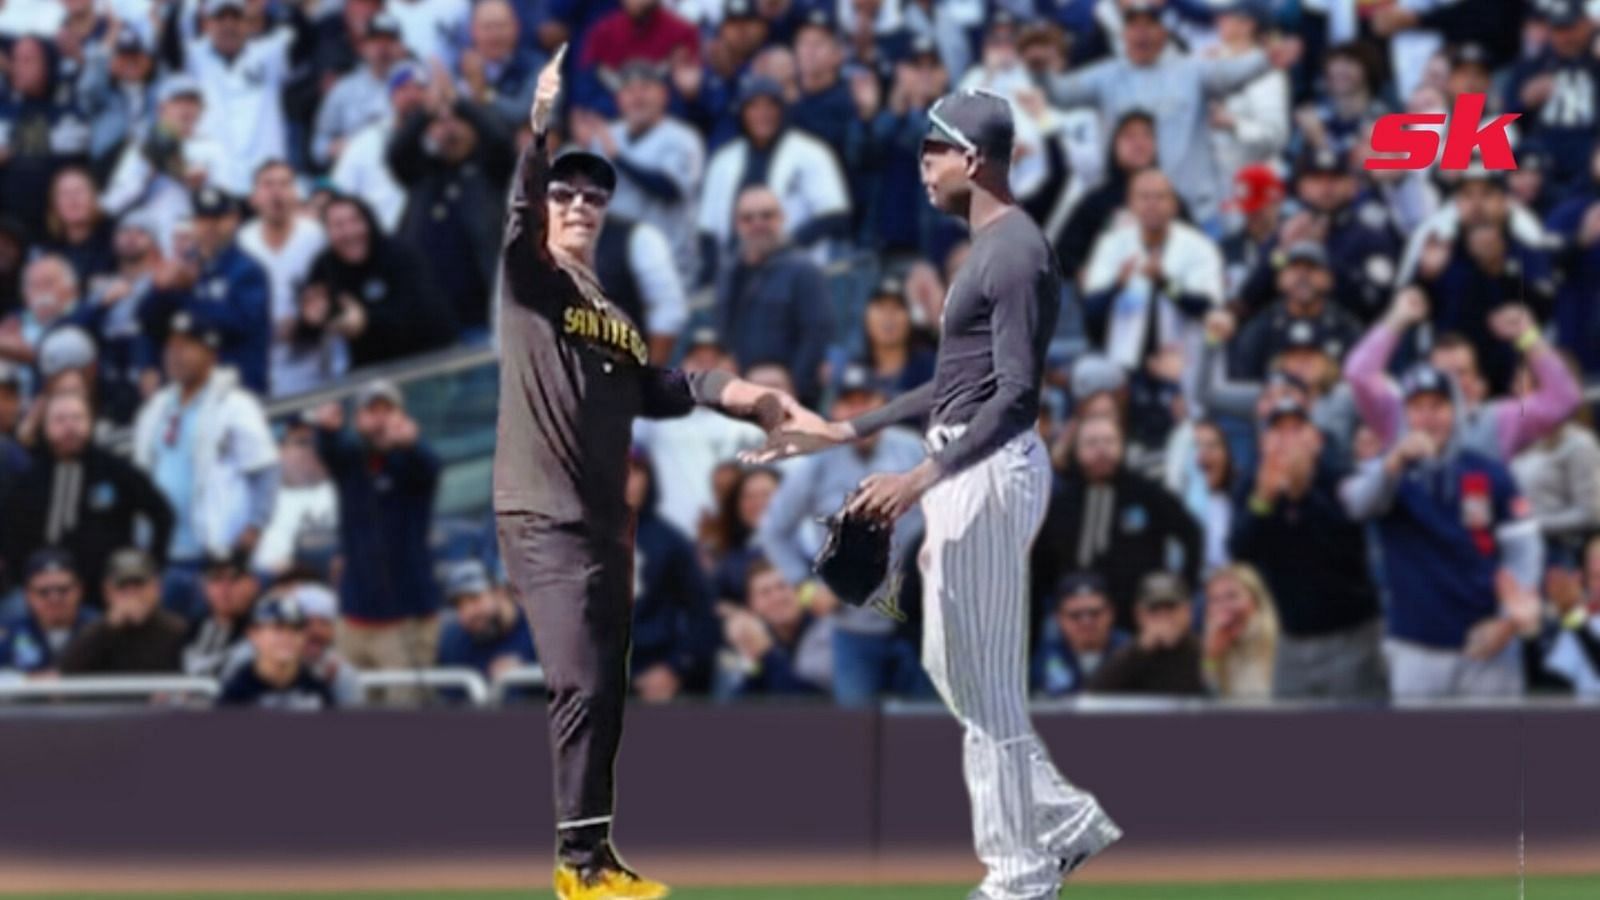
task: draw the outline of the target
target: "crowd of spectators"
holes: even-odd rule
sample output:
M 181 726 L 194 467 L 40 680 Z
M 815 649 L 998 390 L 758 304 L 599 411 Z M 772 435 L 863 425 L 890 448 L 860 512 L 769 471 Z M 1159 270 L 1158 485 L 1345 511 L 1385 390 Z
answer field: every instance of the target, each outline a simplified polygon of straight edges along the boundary
M 966 258 L 962 225 L 934 213 L 921 194 L 918 155 L 933 100 L 956 88 L 1000 93 L 1017 117 L 1012 192 L 1051 238 L 1065 282 L 1039 429 L 1051 448 L 1057 484 L 1033 553 L 1034 691 L 1044 697 L 1089 692 L 1353 701 L 1600 691 L 1600 449 L 1584 389 L 1600 379 L 1600 3 L 1575 0 L 113 0 L 2 0 L 0 11 L 0 679 L 83 673 L 183 673 L 218 679 L 221 703 L 310 709 L 362 703 L 358 670 L 462 665 L 491 677 L 536 661 L 524 614 L 509 598 L 492 547 L 442 554 L 434 505 L 445 466 L 391 381 L 274 424 L 263 404 L 440 348 L 490 345 L 503 203 L 539 67 L 566 43 L 570 88 L 553 141 L 605 154 L 619 171 L 595 265 L 606 293 L 643 326 L 654 362 L 736 371 L 843 419 L 931 379 L 945 288 Z M 637 427 L 627 498 L 637 517 L 633 686 L 640 698 L 817 696 L 856 706 L 882 696 L 933 697 L 918 660 L 917 515 L 899 525 L 902 618 L 842 606 L 809 572 L 823 517 L 867 474 L 911 468 L 924 451 L 916 421 L 862 443 L 768 468 L 736 463 L 761 432 L 705 410 Z M 1367 169 L 1374 121 L 1389 112 L 1438 113 L 1481 93 L 1488 118 L 1514 112 L 1515 171 Z

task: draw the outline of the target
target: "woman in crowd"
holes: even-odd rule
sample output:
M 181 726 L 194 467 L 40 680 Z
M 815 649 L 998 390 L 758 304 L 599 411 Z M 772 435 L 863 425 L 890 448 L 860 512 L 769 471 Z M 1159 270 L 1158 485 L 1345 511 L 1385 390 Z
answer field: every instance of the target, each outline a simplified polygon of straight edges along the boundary
M 1547 541 L 1574 549 L 1585 536 L 1600 527 L 1600 442 L 1596 439 L 1590 407 L 1581 404 L 1573 415 L 1548 435 L 1528 447 L 1513 460 L 1512 468 L 1518 484 L 1532 506 L 1534 515 Z M 1514 387 L 1518 397 L 1527 397 L 1536 386 L 1525 364 L 1518 371 Z M 1562 354 L 1575 379 L 1581 378 L 1575 363 L 1567 354 Z
M 85 289 L 90 289 L 94 278 L 115 271 L 116 259 L 112 247 L 115 224 L 100 207 L 94 181 L 85 167 L 74 165 L 58 171 L 50 184 L 45 222 L 45 238 L 38 244 L 41 252 L 60 255 L 69 262 Z
M 1215 421 L 1203 418 L 1187 429 L 1183 440 L 1176 435 L 1167 460 L 1167 482 L 1169 489 L 1183 500 L 1187 509 L 1202 526 L 1204 538 L 1204 567 L 1210 569 L 1226 565 L 1231 561 L 1227 544 L 1233 521 L 1235 468 L 1232 452 L 1225 433 Z
M 1215 570 L 1207 577 L 1203 668 L 1207 683 L 1216 696 L 1224 698 L 1266 699 L 1271 698 L 1279 627 L 1272 598 L 1255 569 L 1246 565 L 1229 565 Z
M 712 532 L 710 568 L 713 574 L 713 586 L 719 600 L 744 603 L 746 576 L 752 561 L 760 557 L 760 551 L 754 540 L 754 535 L 779 480 L 777 472 L 771 468 L 758 467 L 741 470 L 732 488 L 723 497 Z
M 875 386 L 883 393 L 886 399 L 892 399 L 930 380 L 933 375 L 934 355 L 916 341 L 910 307 L 904 292 L 896 282 L 891 289 L 880 289 L 871 299 L 866 308 L 864 318 L 866 340 L 865 361 L 872 373 Z

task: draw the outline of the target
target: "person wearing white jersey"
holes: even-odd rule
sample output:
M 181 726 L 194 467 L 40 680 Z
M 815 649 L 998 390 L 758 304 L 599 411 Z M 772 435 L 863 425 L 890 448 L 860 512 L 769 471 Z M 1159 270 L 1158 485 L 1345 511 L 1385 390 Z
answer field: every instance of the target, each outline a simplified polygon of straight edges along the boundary
M 323 228 L 312 216 L 304 215 L 293 169 L 285 162 L 269 162 L 257 171 L 250 200 L 257 217 L 239 231 L 239 246 L 266 269 L 269 285 L 269 311 L 273 330 L 269 354 L 269 383 L 272 396 L 285 396 L 314 389 L 341 372 L 345 356 L 342 340 L 330 333 L 309 343 L 297 340 L 298 293 L 307 278 L 314 260 L 327 243 Z
M 766 447 L 748 458 L 765 461 L 864 438 L 905 419 L 928 417 L 927 456 L 909 471 L 864 478 L 849 507 L 857 514 L 893 521 L 919 503 L 927 527 L 918 562 L 923 579 L 924 665 L 937 690 L 965 728 L 964 768 L 972 805 L 976 852 L 989 871 L 972 900 L 1044 900 L 1056 897 L 1062 879 L 1122 836 L 1093 796 L 1071 785 L 1056 770 L 1029 720 L 1026 696 L 1030 549 L 1046 511 L 1052 479 L 1046 448 L 1035 430 L 1046 352 L 1058 313 L 1061 280 L 1053 252 L 1037 226 L 1017 205 L 1007 184 L 1015 130 L 1009 102 L 995 94 L 966 90 L 943 98 L 929 110 L 931 128 L 921 147 L 921 179 L 935 208 L 966 219 L 973 235 L 970 253 L 950 286 L 942 317 L 942 332 L 933 381 L 848 422 L 824 422 L 799 416 L 775 430 Z
M 449 70 L 454 68 L 461 50 L 465 46 L 472 7 L 470 0 L 396 0 L 384 5 L 384 10 L 399 20 L 405 45 L 418 59 L 431 66 L 436 60 Z
M 387 159 L 387 148 L 400 123 L 413 112 L 424 108 L 429 98 L 431 76 L 427 68 L 413 61 L 407 61 L 396 67 L 388 79 L 389 112 L 382 120 L 368 124 L 352 136 L 330 172 L 330 181 L 339 192 L 361 199 L 371 209 L 386 234 L 394 234 L 405 211 L 407 195 L 394 176 Z
M 200 0 L 187 0 L 181 15 L 184 44 L 185 69 L 198 83 L 204 96 L 204 110 L 196 134 L 219 144 L 224 150 L 218 170 L 208 173 L 213 182 L 231 195 L 241 198 L 249 193 L 254 172 L 266 161 L 285 158 L 287 147 L 282 95 L 290 76 L 290 48 L 295 34 L 289 26 L 281 26 L 263 34 L 252 36 L 246 18 L 246 0 L 204 0 L 204 36 L 195 31 L 194 7 Z

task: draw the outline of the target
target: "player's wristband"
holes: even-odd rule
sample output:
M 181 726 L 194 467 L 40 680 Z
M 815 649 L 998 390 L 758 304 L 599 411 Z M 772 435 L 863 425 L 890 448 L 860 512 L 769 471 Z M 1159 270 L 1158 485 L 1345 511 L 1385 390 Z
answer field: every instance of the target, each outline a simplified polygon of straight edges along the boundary
M 1275 508 L 1274 504 L 1271 500 L 1252 494 L 1248 502 L 1248 509 L 1253 513 L 1258 516 L 1264 517 L 1272 514 Z
M 1561 627 L 1565 630 L 1576 630 L 1584 626 L 1588 619 L 1588 611 L 1581 605 L 1571 610 L 1561 621 Z
M 1537 328 L 1531 327 L 1515 341 L 1515 345 L 1518 350 L 1523 353 L 1527 353 L 1542 340 L 1542 336 Z

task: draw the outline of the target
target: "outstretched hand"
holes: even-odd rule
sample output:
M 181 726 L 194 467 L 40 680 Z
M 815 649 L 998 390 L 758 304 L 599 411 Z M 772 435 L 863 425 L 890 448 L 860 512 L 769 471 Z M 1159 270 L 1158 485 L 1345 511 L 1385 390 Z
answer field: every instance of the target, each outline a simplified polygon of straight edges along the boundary
M 562 88 L 562 78 L 561 71 L 568 45 L 564 43 L 555 52 L 550 60 L 540 72 L 537 79 L 533 103 L 530 112 L 530 121 L 535 135 L 545 131 Z
M 807 409 L 789 395 L 774 392 L 767 395 L 757 405 L 756 414 L 761 425 L 769 435 L 764 446 L 739 453 L 739 460 L 747 464 L 764 464 L 787 458 L 813 453 L 853 440 L 855 436 L 848 424 L 829 421 Z

